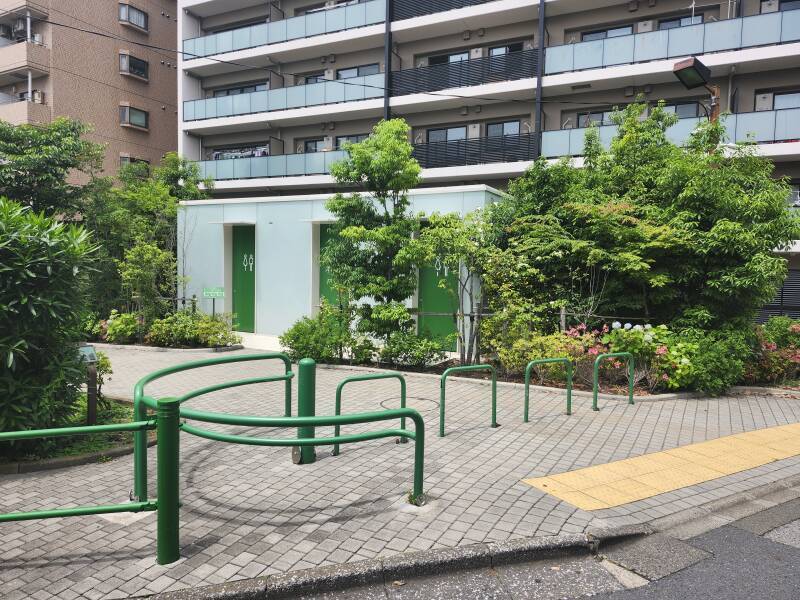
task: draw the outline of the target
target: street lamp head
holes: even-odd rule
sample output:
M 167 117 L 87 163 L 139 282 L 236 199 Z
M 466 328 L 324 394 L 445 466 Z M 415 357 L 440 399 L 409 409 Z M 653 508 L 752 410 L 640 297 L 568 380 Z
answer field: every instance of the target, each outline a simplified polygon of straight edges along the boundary
M 695 57 L 692 57 L 674 64 L 673 72 L 677 79 L 688 89 L 694 89 L 708 84 L 711 76 L 710 69 Z

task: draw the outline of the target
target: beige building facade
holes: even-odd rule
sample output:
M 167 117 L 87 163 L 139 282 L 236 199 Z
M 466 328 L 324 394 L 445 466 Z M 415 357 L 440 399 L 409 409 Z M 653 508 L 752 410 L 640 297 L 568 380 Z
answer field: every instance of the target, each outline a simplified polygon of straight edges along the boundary
M 90 139 L 106 146 L 103 174 L 114 175 L 121 165 L 131 161 L 145 161 L 157 165 L 164 153 L 177 150 L 177 6 L 174 0 L 0 0 L 0 118 L 13 124 L 48 122 L 59 116 L 70 117 L 91 125 Z

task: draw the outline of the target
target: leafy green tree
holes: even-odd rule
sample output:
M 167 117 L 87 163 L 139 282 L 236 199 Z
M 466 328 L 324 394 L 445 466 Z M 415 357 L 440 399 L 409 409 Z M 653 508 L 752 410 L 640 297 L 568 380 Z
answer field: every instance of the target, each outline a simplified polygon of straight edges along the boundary
M 174 297 L 175 287 L 175 258 L 171 252 L 161 249 L 157 244 L 140 241 L 130 249 L 126 251 L 123 259 L 118 264 L 123 290 L 127 292 L 141 314 L 145 323 L 149 324 L 169 311 L 170 304 L 169 299 Z
M 0 431 L 53 427 L 63 423 L 74 409 L 86 373 L 76 350 L 82 334 L 82 320 L 88 301 L 86 285 L 96 247 L 83 227 L 63 223 L 14 202 L 0 198 Z M 36 447 L 38 443 L 3 445 L 2 454 L 17 453 L 26 448 Z
M 525 304 L 527 312 L 554 329 L 554 311 L 559 305 L 589 321 L 602 314 L 649 318 L 654 321 L 689 326 L 719 327 L 726 323 L 749 321 L 757 309 L 772 298 L 786 271 L 785 260 L 773 254 L 799 236 L 798 222 L 787 209 L 788 186 L 785 181 L 773 178 L 773 163 L 757 155 L 751 144 L 723 145 L 724 129 L 721 124 L 702 124 L 683 148 L 670 143 L 665 132 L 677 119 L 658 106 L 644 119 L 645 104 L 633 104 L 613 116 L 620 129 L 607 152 L 601 147 L 596 129 L 587 134 L 584 167 L 575 169 L 566 159 L 553 165 L 538 160 L 524 176 L 510 184 L 508 206 L 500 214 L 505 236 L 486 268 L 493 310 L 502 320 L 515 311 L 515 303 Z M 495 325 L 495 331 L 507 330 L 513 318 Z
M 51 123 L 44 125 L 23 125 L 15 126 L 0 120 L 0 196 L 11 198 L 30 207 L 36 212 L 43 211 L 48 214 L 56 214 L 62 217 L 72 217 L 79 209 L 83 201 L 94 189 L 94 175 L 102 166 L 104 147 L 83 138 L 90 128 L 80 122 L 65 118 L 57 118 Z
M 353 187 L 358 191 L 348 194 L 336 194 L 325 205 L 336 219 L 332 239 L 323 252 L 322 261 L 330 274 L 333 287 L 344 292 L 343 303 L 359 302 L 360 329 L 387 340 L 395 332 L 409 329 L 414 322 L 404 303 L 416 291 L 417 281 L 416 265 L 407 252 L 402 251 L 412 243 L 412 236 L 419 228 L 419 220 L 410 213 L 408 191 L 419 183 L 421 168 L 412 155 L 412 147 L 408 140 L 409 127 L 401 118 L 379 122 L 365 141 L 346 145 L 347 158 L 331 166 L 331 172 L 337 183 Z

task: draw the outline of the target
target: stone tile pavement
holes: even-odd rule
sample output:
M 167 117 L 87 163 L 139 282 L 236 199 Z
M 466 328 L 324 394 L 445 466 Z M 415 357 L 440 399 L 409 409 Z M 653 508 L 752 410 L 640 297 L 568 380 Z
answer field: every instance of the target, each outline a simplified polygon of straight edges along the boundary
M 0 597 L 9 600 L 25 598 L 119 598 L 420 550 L 523 537 L 583 532 L 587 527 L 645 522 L 800 473 L 800 456 L 611 509 L 585 512 L 525 484 L 520 480 L 617 460 L 735 433 L 800 421 L 800 398 L 750 395 L 703 399 L 648 400 L 629 407 L 624 401 L 602 399 L 600 413 L 591 412 L 587 398 L 575 397 L 573 417 L 565 417 L 562 393 L 535 391 L 531 397 L 531 423 L 522 424 L 522 386 L 498 385 L 498 429 L 490 429 L 490 386 L 476 381 L 448 380 L 447 438 L 437 438 L 438 378 L 408 374 L 408 405 L 421 411 L 426 423 L 425 487 L 430 501 L 418 509 L 404 500 L 412 482 L 413 446 L 383 440 L 343 446 L 337 458 L 321 446 L 315 465 L 296 466 L 290 461 L 290 449 L 229 445 L 184 435 L 181 439 L 181 530 L 182 560 L 164 567 L 155 564 L 155 514 L 99 516 L 0 524 Z M 126 456 L 104 463 L 0 478 L 0 512 L 126 501 L 132 485 L 132 457 Z M 142 375 L 168 365 L 219 354 L 175 351 L 161 352 L 111 348 L 108 352 L 116 373 L 106 388 L 109 396 L 131 396 L 133 383 Z M 274 415 L 282 414 L 282 384 L 266 384 L 220 392 L 190 401 L 193 407 L 241 414 Z M 225 378 L 234 379 L 280 371 L 280 363 L 242 363 L 177 374 L 148 388 L 156 395 L 172 395 Z M 344 393 L 343 410 L 352 412 L 399 405 L 397 381 L 352 384 Z M 317 413 L 332 414 L 335 385 L 354 370 L 319 368 L 317 375 Z M 150 450 L 151 494 L 154 490 L 155 449 Z M 342 431 L 366 430 L 375 425 L 345 426 Z M 332 434 L 332 428 L 321 428 L 317 436 Z M 270 435 L 294 435 L 294 431 L 283 430 Z M 242 429 L 210 425 L 223 431 Z

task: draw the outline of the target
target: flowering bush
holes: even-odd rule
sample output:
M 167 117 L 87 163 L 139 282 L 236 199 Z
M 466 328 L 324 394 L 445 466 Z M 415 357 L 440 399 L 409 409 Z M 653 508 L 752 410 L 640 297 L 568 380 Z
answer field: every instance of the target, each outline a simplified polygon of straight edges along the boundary
M 773 317 L 762 326 L 756 327 L 756 342 L 753 360 L 748 363 L 744 376 L 745 383 L 781 383 L 787 380 L 796 379 L 800 374 L 800 324 L 787 317 Z

